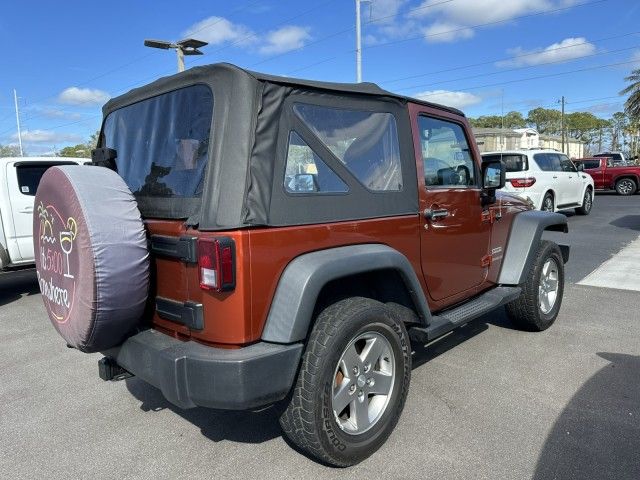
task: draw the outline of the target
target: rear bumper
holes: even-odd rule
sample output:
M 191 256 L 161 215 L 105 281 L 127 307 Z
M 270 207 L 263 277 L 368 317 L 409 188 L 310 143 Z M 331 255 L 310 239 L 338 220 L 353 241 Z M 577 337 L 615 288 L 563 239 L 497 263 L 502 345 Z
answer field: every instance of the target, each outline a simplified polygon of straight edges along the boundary
M 283 399 L 289 391 L 294 381 L 302 351 L 303 344 L 282 345 L 262 342 L 243 348 L 232 350 L 211 347 L 192 341 L 184 342 L 150 328 L 131 337 L 118 347 L 102 353 L 113 360 L 126 370 L 159 389 L 170 402 L 182 408 L 192 408 L 198 406 L 224 409 L 239 410 L 262 406 Z

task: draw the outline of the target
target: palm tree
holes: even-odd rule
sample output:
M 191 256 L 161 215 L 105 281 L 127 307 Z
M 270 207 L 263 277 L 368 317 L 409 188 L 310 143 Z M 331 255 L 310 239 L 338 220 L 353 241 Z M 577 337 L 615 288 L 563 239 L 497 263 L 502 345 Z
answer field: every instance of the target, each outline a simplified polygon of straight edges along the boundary
M 629 96 L 625 102 L 625 110 L 629 117 L 634 118 L 640 118 L 640 68 L 632 71 L 630 75 L 624 80 L 631 83 L 628 86 L 620 92 L 620 95 L 625 95 L 629 94 Z

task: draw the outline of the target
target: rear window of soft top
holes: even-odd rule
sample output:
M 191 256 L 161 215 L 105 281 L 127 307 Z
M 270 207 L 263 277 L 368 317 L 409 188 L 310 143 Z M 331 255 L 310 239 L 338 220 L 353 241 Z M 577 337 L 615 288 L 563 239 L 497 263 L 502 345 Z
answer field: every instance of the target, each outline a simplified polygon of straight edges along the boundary
M 117 150 L 116 164 L 118 172 L 135 196 L 149 197 L 194 198 L 202 195 L 205 168 L 208 162 L 209 138 L 213 113 L 213 96 L 210 88 L 204 85 L 193 85 L 156 96 L 113 111 L 106 117 L 103 129 L 104 139 L 103 145 Z

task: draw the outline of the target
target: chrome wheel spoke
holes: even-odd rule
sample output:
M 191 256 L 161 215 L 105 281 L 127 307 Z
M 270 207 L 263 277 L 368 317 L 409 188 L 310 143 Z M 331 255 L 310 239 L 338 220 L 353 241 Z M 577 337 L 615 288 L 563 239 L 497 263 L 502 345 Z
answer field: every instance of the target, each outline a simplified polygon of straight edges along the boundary
M 362 352 L 364 358 L 363 363 L 366 366 L 373 368 L 379 359 L 382 355 L 386 347 L 381 339 L 375 338 L 367 341 L 366 345 Z
M 353 372 L 353 368 L 356 367 L 360 370 L 362 369 L 362 359 L 356 350 L 355 344 L 351 344 L 343 354 L 341 361 L 343 369 L 343 373 L 347 376 L 351 376 Z
M 355 399 L 352 405 L 352 415 L 355 409 L 355 425 L 358 431 L 365 431 L 371 424 L 369 417 L 369 401 L 368 397 L 365 393 L 362 397 L 362 399 L 358 398 Z
M 351 383 L 349 379 L 345 377 L 341 385 L 334 389 L 333 400 L 333 409 L 339 414 L 354 400 L 354 396 L 351 391 Z
M 393 379 L 392 375 L 379 372 L 374 372 L 371 377 L 372 381 L 368 388 L 369 393 L 375 394 L 388 395 L 390 394 L 393 384 Z

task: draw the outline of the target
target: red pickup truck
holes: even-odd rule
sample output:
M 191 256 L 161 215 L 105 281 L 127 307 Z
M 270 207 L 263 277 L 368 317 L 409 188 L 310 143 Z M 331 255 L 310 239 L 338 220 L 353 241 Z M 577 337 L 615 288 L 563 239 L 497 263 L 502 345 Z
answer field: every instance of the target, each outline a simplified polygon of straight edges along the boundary
M 608 190 L 613 189 L 620 195 L 632 195 L 636 193 L 640 185 L 640 166 L 615 166 L 611 157 L 593 157 L 589 158 L 576 159 L 575 162 L 580 170 L 580 166 L 584 171 L 592 176 L 596 190 Z

